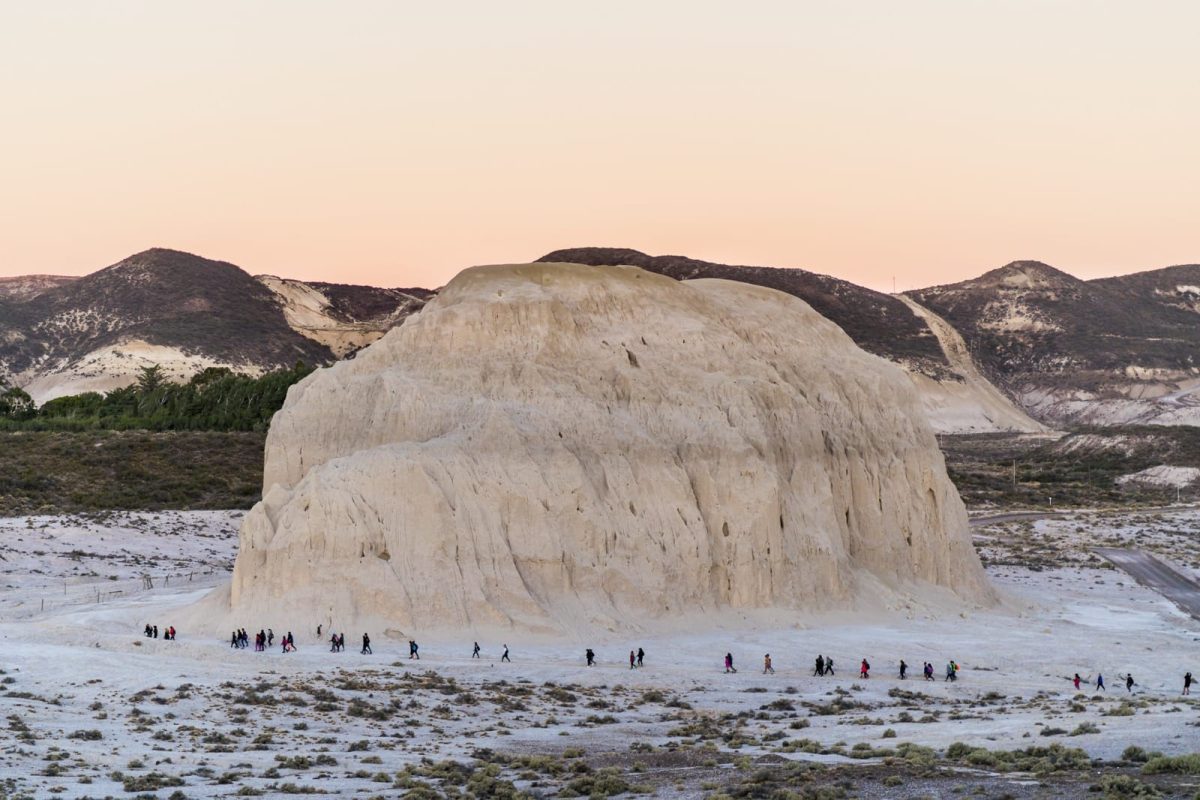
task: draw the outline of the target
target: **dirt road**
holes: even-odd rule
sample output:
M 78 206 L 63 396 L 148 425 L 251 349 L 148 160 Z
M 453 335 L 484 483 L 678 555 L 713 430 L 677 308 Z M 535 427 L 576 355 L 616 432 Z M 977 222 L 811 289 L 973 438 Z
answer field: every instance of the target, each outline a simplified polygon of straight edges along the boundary
M 1195 619 L 1200 620 L 1200 584 L 1167 564 L 1144 551 L 1120 548 L 1095 548 L 1095 552 L 1126 572 L 1142 585 L 1155 590 L 1170 600 Z
M 1002 523 L 1024 521 L 1035 521 L 1043 519 L 1055 519 L 1077 514 L 1091 514 L 1099 516 L 1128 513 L 1132 511 L 1159 514 L 1188 512 L 1197 510 L 1194 504 L 1169 506 L 1155 506 L 1132 509 L 1112 509 L 1098 510 L 1074 509 L 1059 511 L 1019 511 L 999 513 L 994 515 L 974 517 L 970 519 L 971 527 L 982 527 Z
M 975 517 L 970 520 L 970 526 L 979 527 L 1002 523 L 1022 521 L 1033 521 L 1050 518 L 1057 518 L 1065 516 L 1068 512 L 1047 512 L 1029 511 L 1027 512 L 1016 512 L 1004 513 L 983 517 Z

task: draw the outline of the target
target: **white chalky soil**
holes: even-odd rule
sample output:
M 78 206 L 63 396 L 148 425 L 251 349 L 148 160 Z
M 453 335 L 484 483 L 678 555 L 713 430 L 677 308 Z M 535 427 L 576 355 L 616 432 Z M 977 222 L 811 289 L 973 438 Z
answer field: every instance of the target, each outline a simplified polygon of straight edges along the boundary
M 233 561 L 239 514 L 211 512 L 107 515 L 104 520 L 47 517 L 0 519 L 0 634 L 3 638 L 0 778 L 14 791 L 38 797 L 128 796 L 123 781 L 156 774 L 183 781 L 156 796 L 223 797 L 247 785 L 272 796 L 307 786 L 333 793 L 394 796 L 391 783 L 375 780 L 420 760 L 463 757 L 482 747 L 500 752 L 627 751 L 634 742 L 659 748 L 691 738 L 679 729 L 708 716 L 749 711 L 737 755 L 842 760 L 842 756 L 787 752 L 786 742 L 807 738 L 828 745 L 890 747 L 908 741 L 941 750 L 956 741 L 1002 750 L 1061 742 L 1097 758 L 1116 759 L 1129 744 L 1173 754 L 1197 751 L 1200 703 L 1179 697 L 1184 670 L 1200 673 L 1200 625 L 1116 570 L 1082 564 L 1036 572 L 1015 565 L 991 568 L 990 575 L 1009 600 L 999 610 L 977 613 L 810 620 L 771 629 L 690 629 L 644 639 L 616 635 L 591 641 L 523 641 L 518 633 L 506 638 L 514 662 L 499 663 L 503 641 L 482 641 L 484 659 L 470 660 L 471 637 L 421 637 L 421 661 L 407 659 L 407 643 L 372 631 L 373 656 L 358 655 L 361 631 L 346 631 L 347 652 L 334 655 L 302 619 L 292 625 L 299 652 L 230 650 L 228 641 L 180 630 L 178 642 L 146 639 L 141 632 L 147 621 L 165 628 L 180 609 L 200 599 Z M 1104 674 L 1109 691 L 1075 693 L 1068 676 Z M 1138 682 L 1131 715 L 1111 715 L 1128 699 L 1120 677 L 1130 670 Z M 835 657 L 837 677 L 814 679 L 811 664 L 818 653 Z M 627 653 L 640 646 L 647 652 L 646 668 L 631 673 Z M 941 680 L 950 657 L 962 667 L 957 684 Z M 857 664 L 865 655 L 874 667 L 869 681 L 858 680 Z M 821 714 L 837 697 L 836 686 L 846 691 L 841 713 Z M 583 649 L 590 645 L 598 652 L 598 667 L 583 667 Z M 901 683 L 894 672 L 903 657 L 915 676 Z M 937 681 L 920 680 L 921 662 L 932 661 Z M 732 652 L 739 673 L 723 674 L 722 658 Z M 770 652 L 777 673 L 761 675 L 762 656 Z M 143 573 L 154 575 L 154 589 L 141 589 Z M 1099 732 L 1069 735 L 1086 722 Z M 1119 521 L 1106 517 L 1104 531 L 1119 529 Z M 1051 726 L 1065 733 L 1041 736 Z

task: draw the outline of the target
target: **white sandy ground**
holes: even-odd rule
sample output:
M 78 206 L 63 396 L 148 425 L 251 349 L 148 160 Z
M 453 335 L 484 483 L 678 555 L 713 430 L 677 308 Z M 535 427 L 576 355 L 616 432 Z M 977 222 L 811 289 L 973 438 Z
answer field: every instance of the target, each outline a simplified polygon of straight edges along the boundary
M 1183 671 L 1200 672 L 1200 625 L 1117 571 L 1086 563 L 1037 571 L 1010 565 L 993 566 L 990 575 L 1008 596 L 1004 607 L 983 614 L 814 620 L 774 629 L 685 630 L 657 638 L 527 643 L 513 635 L 511 664 L 498 662 L 502 641 L 484 641 L 485 659 L 470 660 L 470 637 L 421 638 L 421 661 L 408 660 L 406 643 L 373 634 L 374 656 L 358 654 L 360 631 L 346 631 L 347 653 L 331 654 L 303 619 L 293 621 L 298 653 L 234 651 L 224 642 L 180 630 L 178 642 L 145 639 L 140 632 L 147 620 L 164 626 L 208 591 L 177 577 L 165 587 L 161 579 L 230 564 L 236 547 L 237 513 L 177 512 L 161 514 L 111 514 L 100 520 L 43 517 L 0 520 L 0 566 L 7 570 L 0 598 L 0 691 L 7 723 L 0 720 L 0 780 L 34 797 L 129 796 L 111 774 L 177 776 L 185 797 L 230 797 L 243 785 L 275 795 L 287 783 L 345 794 L 400 796 L 372 777 L 420 760 L 465 756 L 475 750 L 560 753 L 567 747 L 626 753 L 634 742 L 658 747 L 688 738 L 679 727 L 728 712 L 754 711 L 740 732 L 752 741 L 736 749 L 739 756 L 775 753 L 794 739 L 891 747 L 906 741 L 942 749 L 956 740 L 1000 750 L 1059 742 L 1113 760 L 1130 744 L 1174 754 L 1200 751 L 1200 702 L 1178 698 Z M 1066 677 L 1077 671 L 1086 677 L 1102 671 L 1110 687 L 1108 695 L 1074 691 Z M 902 656 L 918 674 L 923 660 L 933 661 L 939 681 L 896 680 L 895 665 Z M 1034 527 L 1088 539 L 1089 518 L 1037 522 Z M 1128 698 L 1118 677 L 1129 670 L 1138 681 L 1133 715 L 1106 716 Z M 811 677 L 816 653 L 835 656 L 837 678 Z M 861 707 L 823 716 L 837 686 Z M 1200 512 L 1189 511 L 1162 524 L 1196 535 Z M 282 768 L 277 759 L 300 755 L 337 762 L 298 769 Z M 1098 726 L 1097 734 L 1040 736 L 1043 726 L 1071 731 L 1085 721 Z M 128 591 L 96 602 L 94 589 L 114 576 Z M 651 688 L 692 705 L 690 711 L 641 697 Z M 647 667 L 630 673 L 627 651 L 640 645 L 647 651 Z M 948 657 L 962 665 L 961 681 L 947 685 L 941 678 Z M 1129 515 L 1125 525 L 1148 536 L 1155 519 Z M 874 667 L 871 680 L 858 680 L 856 664 L 865 655 Z M 425 670 L 457 685 L 420 686 Z M 1122 521 L 1109 515 L 1096 524 L 1114 536 Z M 733 652 L 739 673 L 722 674 L 724 652 Z M 583 648 L 596 649 L 600 666 L 583 667 Z M 777 674 L 761 675 L 762 655 L 772 653 Z M 156 575 L 153 590 L 140 590 L 142 572 Z M 786 751 L 785 758 L 841 759 Z M 99 739 L 69 738 L 77 731 L 98 731 Z M 917 697 L 889 697 L 895 688 L 920 693 Z M 988 531 L 994 549 L 1006 534 Z M 60 597 L 41 613 L 40 600 Z M 765 709 L 780 700 L 794 709 Z
M 974 541 L 983 561 L 994 568 L 1003 565 L 1016 565 L 1041 569 L 1049 567 L 1068 567 L 1110 569 L 1110 565 L 1092 551 L 1098 547 L 1136 548 L 1144 550 L 1167 562 L 1184 574 L 1200 581 L 1200 510 L 1192 505 L 1172 508 L 1120 512 L 1106 511 L 1073 513 L 1066 516 L 1032 521 L 1015 521 L 975 530 Z
M 391 326 L 387 318 L 371 322 L 349 323 L 335 318 L 330 312 L 331 305 L 329 299 L 316 288 L 301 281 L 268 275 L 260 275 L 255 278 L 274 293 L 282 306 L 288 325 L 298 333 L 330 348 L 336 356 L 340 358 L 381 338 Z
M 1183 489 L 1194 485 L 1200 478 L 1200 468 L 1162 465 L 1156 465 L 1143 470 L 1118 477 L 1116 482 L 1120 485 L 1133 484 L 1139 483 L 1154 486 L 1160 486 Z

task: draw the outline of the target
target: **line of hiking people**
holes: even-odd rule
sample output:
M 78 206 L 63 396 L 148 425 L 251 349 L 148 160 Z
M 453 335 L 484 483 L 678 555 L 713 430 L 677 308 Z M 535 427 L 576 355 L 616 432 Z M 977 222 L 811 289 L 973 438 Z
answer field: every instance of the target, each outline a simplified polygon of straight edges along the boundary
M 820 654 L 815 659 L 813 675 L 819 677 L 836 675 L 833 657 Z M 1098 672 L 1093 680 L 1091 676 L 1084 678 L 1076 673 L 1070 679 L 1075 689 L 1080 690 L 1085 683 L 1097 690 L 1107 691 L 1103 675 Z M 269 628 L 255 635 L 255 651 L 264 651 L 273 645 L 276 634 Z M 231 648 L 245 649 L 248 645 L 248 635 L 245 629 L 237 629 L 231 635 Z M 629 668 L 633 670 L 644 666 L 645 652 L 642 647 L 629 651 Z M 960 667 L 956 661 L 949 660 L 945 667 L 944 682 L 957 682 Z M 330 652 L 345 651 L 345 633 L 330 636 Z M 925 681 L 936 681 L 933 663 L 923 661 L 921 674 Z M 290 630 L 281 640 L 283 653 L 297 650 Z M 864 657 L 859 664 L 859 679 L 870 679 L 871 664 Z M 1183 695 L 1190 695 L 1195 678 L 1189 670 L 1183 677 Z M 732 652 L 726 652 L 724 659 L 724 672 L 737 673 Z M 764 654 L 762 674 L 775 674 L 771 654 Z M 408 642 L 410 659 L 420 660 L 418 643 L 410 638 Z M 589 668 L 597 663 L 595 651 L 588 647 L 585 651 L 585 663 Z M 908 677 L 909 665 L 901 658 L 898 668 L 898 676 L 902 681 Z M 373 654 L 369 634 L 362 635 L 362 654 Z M 1138 685 L 1131 674 L 1121 676 L 1128 693 Z M 148 623 L 144 630 L 145 637 L 158 638 L 159 628 Z M 175 628 L 169 625 L 163 632 L 163 639 L 175 640 Z M 471 659 L 481 659 L 481 646 L 474 641 Z M 504 643 L 500 661 L 511 662 L 509 647 Z M 318 626 L 317 633 L 320 638 L 322 626 Z

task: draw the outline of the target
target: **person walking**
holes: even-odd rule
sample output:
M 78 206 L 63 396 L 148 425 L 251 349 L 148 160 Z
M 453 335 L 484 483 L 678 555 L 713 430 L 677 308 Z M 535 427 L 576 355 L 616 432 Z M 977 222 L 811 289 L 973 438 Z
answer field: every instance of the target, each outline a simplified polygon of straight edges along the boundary
M 370 638 L 368 634 L 364 632 L 362 639 L 362 647 L 361 654 L 373 654 L 370 644 Z
M 1106 688 L 1102 674 L 1098 673 L 1097 676 L 1095 686 L 1096 690 L 1101 690 L 1106 691 Z
M 825 661 L 825 675 L 835 675 L 834 666 L 834 662 L 832 657 L 827 657 Z
M 934 681 L 934 670 L 932 666 L 931 662 L 924 662 L 923 673 L 926 681 Z
M 331 646 L 330 648 L 330 652 L 338 652 L 338 637 L 336 633 L 331 634 L 330 642 Z
M 764 654 L 764 665 L 763 674 L 774 674 L 775 672 L 772 664 L 772 660 L 770 654 Z
M 1182 694 L 1185 695 L 1190 695 L 1190 688 L 1193 682 L 1193 678 L 1192 674 L 1189 670 L 1184 677 L 1184 684 Z
M 1077 692 L 1080 688 L 1082 680 L 1081 676 L 1077 673 L 1075 673 L 1072 681 L 1075 689 Z
M 419 651 L 419 646 L 415 640 L 409 640 L 410 650 L 410 654 L 408 658 L 420 660 Z
M 267 643 L 268 647 L 273 647 L 274 635 L 273 630 L 269 627 L 267 630 Z
M 591 648 L 587 648 L 585 652 L 586 664 L 587 667 L 591 667 L 594 666 L 595 660 L 595 656 L 594 652 Z
M 630 670 L 636 669 L 636 655 L 635 651 L 631 649 L 629 656 L 629 664 Z
M 822 655 L 820 654 L 816 657 L 815 663 L 814 676 L 823 676 L 825 673 L 825 661 Z
M 899 677 L 902 681 L 906 678 L 906 674 L 908 666 L 905 661 L 901 658 L 899 666 Z
M 1132 689 L 1136 684 L 1133 678 L 1131 673 L 1127 673 L 1125 683 L 1128 693 L 1132 693 Z
M 945 682 L 956 682 L 956 666 L 952 660 L 947 663 L 946 669 Z
M 724 660 L 725 670 L 726 673 L 736 673 L 737 671 L 733 664 L 733 658 L 731 653 L 727 653 Z
M 472 659 L 481 659 L 481 649 L 479 644 L 476 640 L 473 646 Z
M 502 662 L 507 662 L 511 663 L 511 659 L 509 655 L 509 649 L 507 644 L 503 644 L 503 653 L 501 659 Z
M 860 665 L 860 678 L 865 679 L 869 679 L 869 671 L 870 667 L 869 663 L 867 659 L 863 658 Z
M 639 647 L 637 651 L 637 666 L 640 668 L 644 666 L 644 656 L 645 654 L 643 648 Z

